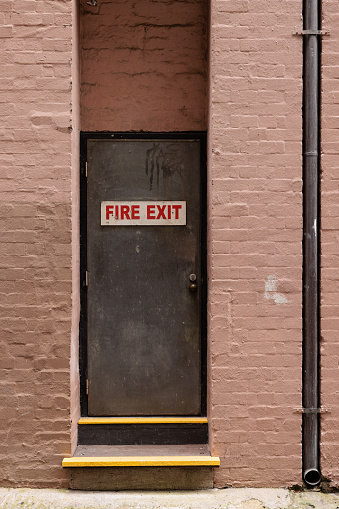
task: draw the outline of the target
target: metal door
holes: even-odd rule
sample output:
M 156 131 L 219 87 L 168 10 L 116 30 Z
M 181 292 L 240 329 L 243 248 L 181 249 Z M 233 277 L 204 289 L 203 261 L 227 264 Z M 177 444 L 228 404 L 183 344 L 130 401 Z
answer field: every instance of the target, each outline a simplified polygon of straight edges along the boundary
M 200 181 L 201 141 L 197 139 L 154 139 L 87 139 L 87 263 L 88 277 L 87 300 L 88 415 L 199 415 L 201 410 L 201 218 Z M 186 224 L 126 224 L 106 225 L 100 223 L 102 202 L 121 203 L 125 201 L 143 203 L 178 202 L 186 204 Z M 196 281 L 189 280 L 192 274 L 196 275 Z

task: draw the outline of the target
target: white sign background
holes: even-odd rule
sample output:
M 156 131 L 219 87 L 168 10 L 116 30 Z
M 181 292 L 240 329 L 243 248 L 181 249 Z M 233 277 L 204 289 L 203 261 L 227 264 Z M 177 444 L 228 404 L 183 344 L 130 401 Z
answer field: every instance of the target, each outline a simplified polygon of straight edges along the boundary
M 143 226 L 162 226 L 186 225 L 186 201 L 103 201 L 101 204 L 101 225 L 116 226 L 138 225 Z

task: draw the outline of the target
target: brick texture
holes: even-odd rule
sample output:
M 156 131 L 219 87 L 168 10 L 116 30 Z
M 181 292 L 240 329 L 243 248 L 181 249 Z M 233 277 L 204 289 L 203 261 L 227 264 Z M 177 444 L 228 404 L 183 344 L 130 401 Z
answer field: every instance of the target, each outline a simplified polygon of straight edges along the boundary
M 2 353 L 0 363 L 0 477 L 2 486 L 68 486 L 68 477 L 61 467 L 62 457 L 70 453 L 70 360 L 72 316 L 72 199 L 71 190 L 72 116 L 71 75 L 73 14 L 71 1 L 5 0 L 0 3 L 0 47 L 1 51 L 0 74 L 0 159 L 1 163 L 0 188 L 1 229 L 0 246 L 0 337 Z
M 61 469 L 61 458 L 70 455 L 76 444 L 76 424 L 79 413 L 78 346 L 79 295 L 79 244 L 78 133 L 80 126 L 84 130 L 142 130 L 146 131 L 199 130 L 208 128 L 208 260 L 209 284 L 208 307 L 208 389 L 211 450 L 221 457 L 221 467 L 215 471 L 215 486 L 286 486 L 301 483 L 301 415 L 295 411 L 301 406 L 302 272 L 302 203 L 301 160 L 302 40 L 291 33 L 301 25 L 301 3 L 296 0 L 211 0 L 210 27 L 207 31 L 207 2 L 200 0 L 131 2 L 119 0 L 91 6 L 84 0 L 80 2 L 80 44 L 79 48 L 77 0 L 3 0 L 0 5 L 0 163 L 0 224 L 0 339 L 2 351 L 0 362 L 0 478 L 3 486 L 67 487 L 69 474 Z M 331 29 L 331 37 L 323 41 L 322 164 L 322 320 L 322 404 L 331 411 L 322 417 L 322 472 L 335 486 L 339 485 L 337 450 L 339 418 L 338 389 L 338 232 L 337 217 L 338 116 L 336 111 L 339 100 L 337 55 L 338 23 L 337 4 L 332 0 L 323 0 L 324 27 Z M 209 105 L 206 100 L 207 80 L 209 84 Z M 210 65 L 207 79 L 208 39 Z
M 71 356 L 70 360 L 71 376 L 70 382 L 71 386 L 71 449 L 73 453 L 77 445 L 77 424 L 80 413 L 80 389 L 79 366 L 79 329 L 80 307 L 80 246 L 79 242 L 80 236 L 80 200 L 79 185 L 80 177 L 79 173 L 80 167 L 80 163 L 79 159 L 80 153 L 80 138 L 79 134 L 80 128 L 80 56 L 79 43 L 80 39 L 79 32 L 79 7 L 77 1 L 72 1 L 72 69 L 72 136 L 71 141 L 72 145 L 71 162 L 72 173 L 71 186 L 72 208 L 72 318 L 71 341 Z
M 81 67 L 82 71 L 81 102 L 82 131 L 101 130 L 122 131 L 139 130 L 150 131 L 193 130 L 206 130 L 207 22 L 207 2 L 200 0 L 173 1 L 169 0 L 156 1 L 142 0 L 133 3 L 127 0 L 119 0 L 112 2 L 98 2 L 98 6 L 89 6 L 85 0 L 81 0 Z
M 321 290 L 322 294 L 321 309 L 321 404 L 329 411 L 321 416 L 321 463 L 322 473 L 335 487 L 339 486 L 338 445 L 339 433 L 339 340 L 338 336 L 339 322 L 339 227 L 338 223 L 339 207 L 338 175 L 339 165 L 338 161 L 339 147 L 338 135 L 339 119 L 339 69 L 338 64 L 339 52 L 338 48 L 339 34 L 339 20 L 338 7 L 334 1 L 323 0 L 323 28 L 330 29 L 331 36 L 323 38 L 322 73 L 322 149 L 321 198 L 322 202 L 321 235 Z
M 208 233 L 209 275 L 209 293 L 208 316 L 210 386 L 209 391 L 210 442 L 213 453 L 221 456 L 221 466 L 215 473 L 216 486 L 287 486 L 301 482 L 301 416 L 294 411 L 301 405 L 302 280 L 302 183 L 301 160 L 302 40 L 292 36 L 293 27 L 300 27 L 301 5 L 299 1 L 211 0 L 211 21 L 209 123 L 209 229 Z

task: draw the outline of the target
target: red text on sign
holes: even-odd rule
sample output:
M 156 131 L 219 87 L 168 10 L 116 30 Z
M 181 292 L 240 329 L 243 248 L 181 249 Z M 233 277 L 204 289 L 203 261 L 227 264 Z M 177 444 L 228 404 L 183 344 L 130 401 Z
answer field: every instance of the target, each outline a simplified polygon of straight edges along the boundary
M 179 212 L 182 207 L 182 205 L 160 205 L 156 204 L 158 205 L 147 205 L 147 219 L 151 219 L 150 220 L 154 219 L 158 220 L 159 219 L 170 219 L 171 217 L 171 209 L 173 209 L 175 217 L 175 219 L 179 219 Z M 166 215 L 166 206 L 167 208 L 167 218 Z
M 135 202 L 131 201 L 111 202 L 101 202 L 101 225 L 109 225 L 113 226 L 128 225 L 186 225 L 186 202 L 164 201 L 145 201 Z
M 128 219 L 136 220 L 134 219 L 140 219 L 140 205 L 134 205 L 131 206 L 127 205 L 118 205 L 114 206 L 110 205 L 106 205 L 106 220 L 110 220 L 110 216 L 114 216 L 117 221 L 120 217 L 121 220 Z

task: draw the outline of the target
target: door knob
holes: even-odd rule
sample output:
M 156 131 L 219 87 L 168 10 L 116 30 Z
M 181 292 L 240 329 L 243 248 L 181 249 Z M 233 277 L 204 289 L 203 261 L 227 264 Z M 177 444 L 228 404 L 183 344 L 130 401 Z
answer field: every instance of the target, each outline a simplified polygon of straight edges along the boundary
M 196 274 L 192 273 L 189 277 L 190 282 L 191 282 L 189 286 L 189 291 L 191 292 L 195 292 L 197 290 L 197 286 L 196 282 L 197 278 Z

